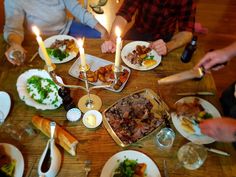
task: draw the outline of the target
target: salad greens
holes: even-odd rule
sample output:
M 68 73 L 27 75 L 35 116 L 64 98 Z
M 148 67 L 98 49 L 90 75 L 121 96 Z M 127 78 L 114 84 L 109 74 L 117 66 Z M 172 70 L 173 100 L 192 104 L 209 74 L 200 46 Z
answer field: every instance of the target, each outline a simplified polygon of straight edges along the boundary
M 61 61 L 70 55 L 69 54 L 69 53 L 65 51 L 63 51 L 57 48 L 53 49 L 54 48 L 46 48 L 47 52 L 49 55 L 50 56 L 55 57 L 53 58 L 57 59 Z
M 116 169 L 114 174 L 113 177 L 133 177 L 133 176 L 135 173 L 135 169 L 138 163 L 137 160 L 135 160 L 125 159 L 124 161 L 120 163 L 117 169 Z
M 59 100 L 58 95 L 58 89 L 55 83 L 50 79 L 46 78 L 42 78 L 38 76 L 31 76 L 27 81 L 27 90 L 31 97 L 37 102 L 41 104 L 56 104 L 58 101 Z

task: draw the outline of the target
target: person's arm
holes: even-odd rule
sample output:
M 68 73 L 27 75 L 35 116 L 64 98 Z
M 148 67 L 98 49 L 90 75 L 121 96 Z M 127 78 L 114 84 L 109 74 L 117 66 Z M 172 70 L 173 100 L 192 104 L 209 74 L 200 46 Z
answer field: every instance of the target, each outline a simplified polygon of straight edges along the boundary
M 210 52 L 207 53 L 200 61 L 196 66 L 197 67 L 204 67 L 205 70 L 209 70 L 213 68 L 215 69 L 219 69 L 219 67 L 214 68 L 215 65 L 218 64 L 216 65 L 222 64 L 229 61 L 232 58 L 236 56 L 236 42 L 235 42 L 230 45 L 222 49 L 217 50 Z
M 17 50 L 21 52 L 23 57 L 24 56 L 25 56 L 25 51 L 23 47 L 22 48 L 22 43 L 24 39 L 24 29 L 23 25 L 24 17 L 24 13 L 22 8 L 20 4 L 16 1 L 4 1 L 5 15 L 4 37 L 5 41 L 11 46 L 8 49 L 5 53 L 6 57 L 8 60 L 10 62 L 15 65 L 19 65 L 22 63 L 25 57 L 22 60 L 22 61 L 14 60 L 10 59 L 9 54 L 11 52 L 14 50 Z
M 108 40 L 109 39 L 109 35 L 108 32 L 104 26 L 102 26 L 99 22 L 95 25 L 95 29 L 101 33 L 101 39 Z
M 225 142 L 232 142 L 236 141 L 236 120 L 232 118 L 215 118 L 213 119 L 208 119 L 201 122 L 200 125 L 199 124 L 202 133 L 215 139 L 218 141 Z
M 161 39 L 155 41 L 151 43 L 149 47 L 153 49 L 160 55 L 165 55 L 173 50 L 182 46 L 186 44 L 190 41 L 191 41 L 192 37 L 192 33 L 187 31 L 183 31 L 174 35 L 170 41 L 166 43 Z

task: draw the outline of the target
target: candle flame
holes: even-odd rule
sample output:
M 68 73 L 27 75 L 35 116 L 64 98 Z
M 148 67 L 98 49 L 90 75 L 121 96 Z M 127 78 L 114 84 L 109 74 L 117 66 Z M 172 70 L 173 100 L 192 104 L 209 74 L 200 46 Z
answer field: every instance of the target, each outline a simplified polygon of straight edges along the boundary
M 116 27 L 115 32 L 117 37 L 120 37 L 121 35 L 121 31 L 119 27 Z
M 33 25 L 32 30 L 35 34 L 37 36 L 41 35 L 40 34 L 40 33 L 39 29 L 35 26 L 34 27 Z

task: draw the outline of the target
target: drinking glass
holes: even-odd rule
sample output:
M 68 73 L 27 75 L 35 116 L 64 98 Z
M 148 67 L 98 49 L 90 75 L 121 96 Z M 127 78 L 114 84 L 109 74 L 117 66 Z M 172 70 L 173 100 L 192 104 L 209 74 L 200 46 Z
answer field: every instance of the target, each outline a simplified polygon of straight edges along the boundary
M 207 157 L 207 151 L 205 147 L 201 145 L 195 144 L 191 142 L 189 142 L 181 147 L 178 151 L 177 156 L 180 164 L 178 165 L 185 167 L 186 169 L 193 170 L 197 169 L 203 164 Z
M 172 146 L 175 138 L 175 134 L 173 130 L 170 128 L 162 128 L 164 129 L 160 129 L 162 130 L 156 134 L 155 138 L 155 142 L 158 148 L 162 150 L 169 150 Z
M 18 141 L 23 142 L 30 140 L 32 140 L 37 134 L 36 130 L 32 127 L 31 123 L 17 122 L 7 122 L 3 124 L 2 123 L 1 130 L 2 131 L 10 136 L 14 139 Z

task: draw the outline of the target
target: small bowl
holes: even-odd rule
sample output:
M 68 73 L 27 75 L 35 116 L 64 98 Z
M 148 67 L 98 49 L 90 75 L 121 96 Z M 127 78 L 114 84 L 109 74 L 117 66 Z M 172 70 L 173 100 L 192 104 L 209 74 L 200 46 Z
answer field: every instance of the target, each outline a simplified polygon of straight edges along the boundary
M 102 115 L 99 111 L 95 110 L 90 110 L 86 112 L 83 117 L 83 124 L 88 128 L 92 128 L 90 129 L 97 128 L 102 122 Z
M 67 112 L 66 116 L 68 120 L 73 122 L 79 120 L 81 117 L 81 111 L 77 108 L 73 108 L 71 109 Z

